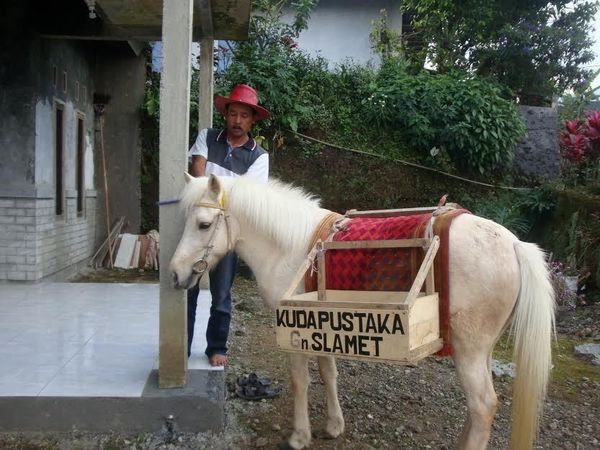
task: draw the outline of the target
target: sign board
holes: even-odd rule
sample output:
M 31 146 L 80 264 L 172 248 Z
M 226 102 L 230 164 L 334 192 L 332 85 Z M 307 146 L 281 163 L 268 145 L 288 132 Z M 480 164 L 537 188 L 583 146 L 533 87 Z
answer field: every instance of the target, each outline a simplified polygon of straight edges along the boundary
M 281 350 L 356 359 L 362 359 L 403 362 L 411 363 L 442 348 L 439 333 L 438 294 L 418 296 L 412 306 L 408 307 L 400 302 L 406 297 L 406 293 L 381 293 L 382 301 L 384 296 L 387 303 L 375 303 L 378 292 L 363 292 L 365 298 L 361 299 L 361 291 L 328 291 L 327 296 L 330 301 L 311 300 L 311 295 L 316 298 L 316 293 L 301 294 L 295 298 L 280 302 L 276 311 L 276 336 L 278 345 Z M 397 294 L 395 300 L 390 298 L 392 294 Z

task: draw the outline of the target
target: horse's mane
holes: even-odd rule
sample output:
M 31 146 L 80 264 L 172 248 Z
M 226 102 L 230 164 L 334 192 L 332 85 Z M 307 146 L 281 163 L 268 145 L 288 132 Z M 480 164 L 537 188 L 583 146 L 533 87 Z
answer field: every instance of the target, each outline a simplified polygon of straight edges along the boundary
M 307 236 L 312 234 L 314 226 L 314 214 L 316 209 L 320 208 L 319 200 L 298 187 L 287 184 L 275 179 L 270 179 L 266 184 L 246 176 L 236 178 L 218 177 L 228 195 L 227 206 L 233 215 L 258 232 L 277 242 L 279 247 L 290 250 L 298 250 L 302 246 L 306 245 Z M 187 184 L 182 194 L 181 205 L 188 212 L 201 197 L 207 188 L 207 177 L 201 177 L 193 180 Z

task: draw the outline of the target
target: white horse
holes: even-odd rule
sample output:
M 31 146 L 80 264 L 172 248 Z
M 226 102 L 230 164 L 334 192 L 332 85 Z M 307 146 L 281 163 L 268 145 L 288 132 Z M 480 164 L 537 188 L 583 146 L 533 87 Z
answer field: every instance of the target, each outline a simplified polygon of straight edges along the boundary
M 511 321 L 515 338 L 514 358 L 517 365 L 517 376 L 514 383 L 511 447 L 519 450 L 531 448 L 536 435 L 551 365 L 551 342 L 554 329 L 554 298 L 543 253 L 533 244 L 521 242 L 510 232 L 494 222 L 468 214 L 463 214 L 453 220 L 450 232 L 450 300 L 451 342 L 456 369 L 466 395 L 468 416 L 457 446 L 462 449 L 486 449 L 497 404 L 490 368 L 490 358 L 496 342 Z M 187 289 L 194 285 L 205 270 L 215 265 L 226 252 L 234 249 L 254 272 L 263 300 L 274 309 L 306 256 L 314 230 L 330 211 L 320 208 L 319 203 L 299 189 L 274 180 L 265 185 L 248 178 L 193 178 L 186 174 L 186 184 L 181 201 L 186 213 L 185 229 L 170 265 L 174 288 Z M 293 432 L 288 441 L 289 447 L 299 449 L 309 446 L 311 439 L 307 393 L 309 380 L 308 355 L 293 353 L 289 356 L 294 405 Z M 333 356 L 317 356 L 320 373 L 326 388 L 327 402 L 326 432 L 333 438 L 344 432 L 344 420 L 337 396 L 337 370 Z

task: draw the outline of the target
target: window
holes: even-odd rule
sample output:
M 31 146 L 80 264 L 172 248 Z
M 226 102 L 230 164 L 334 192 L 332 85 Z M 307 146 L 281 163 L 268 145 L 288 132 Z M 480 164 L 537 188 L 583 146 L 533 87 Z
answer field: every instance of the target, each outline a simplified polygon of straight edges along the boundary
M 63 93 L 67 94 L 67 72 L 65 71 L 63 71 L 62 80 L 62 87 Z
M 55 214 L 58 216 L 62 216 L 64 212 L 64 179 L 63 175 L 64 165 L 64 105 L 57 102 L 55 104 L 55 122 L 54 126 L 55 138 L 55 191 Z
M 56 65 L 53 65 L 52 68 L 52 75 L 53 85 L 55 89 L 57 87 L 58 79 L 58 73 Z
M 85 170 L 85 117 L 81 114 L 77 114 L 76 128 L 76 180 L 77 198 L 76 207 L 78 216 L 82 216 L 84 214 L 85 200 L 85 176 L 84 178 Z
M 75 84 L 75 99 L 77 102 L 80 98 L 80 85 L 78 81 L 76 81 Z

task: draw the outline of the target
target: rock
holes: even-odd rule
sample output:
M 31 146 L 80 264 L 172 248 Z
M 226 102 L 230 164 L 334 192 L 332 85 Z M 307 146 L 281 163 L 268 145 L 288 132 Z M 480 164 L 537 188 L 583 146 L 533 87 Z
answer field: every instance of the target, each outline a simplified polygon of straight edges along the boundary
M 268 443 L 268 439 L 264 437 L 261 437 L 256 440 L 255 445 L 258 449 L 259 448 L 265 447 Z
M 491 367 L 492 373 L 494 377 L 501 377 L 506 376 L 514 378 L 516 374 L 516 367 L 514 363 L 503 363 L 494 359 L 492 359 L 491 363 Z
M 585 356 L 589 358 L 591 355 L 591 360 L 592 364 L 596 365 L 600 365 L 600 344 L 585 343 L 587 344 L 582 344 L 575 347 L 575 353 Z
M 272 428 L 273 431 L 281 431 L 281 426 L 278 424 L 273 424 L 271 428 Z
M 584 337 L 591 336 L 592 332 L 591 328 L 590 327 L 586 327 L 581 329 L 575 334 L 580 337 Z

